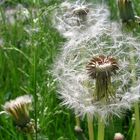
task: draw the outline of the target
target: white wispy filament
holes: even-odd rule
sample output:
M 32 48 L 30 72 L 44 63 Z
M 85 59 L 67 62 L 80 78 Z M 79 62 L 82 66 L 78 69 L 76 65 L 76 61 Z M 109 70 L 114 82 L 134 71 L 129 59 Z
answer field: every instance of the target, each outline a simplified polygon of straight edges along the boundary
M 118 23 L 111 22 L 109 19 L 109 12 L 107 6 L 104 5 L 100 6 L 93 5 L 93 8 L 90 4 L 89 12 L 87 15 L 87 19 L 86 23 L 79 25 L 71 25 L 65 29 L 64 22 L 58 22 L 58 25 L 56 26 L 61 33 L 69 39 L 65 44 L 62 49 L 62 53 L 58 57 L 56 63 L 55 63 L 53 72 L 56 77 L 58 81 L 59 91 L 59 97 L 63 100 L 62 104 L 67 106 L 75 111 L 75 113 L 83 116 L 87 113 L 93 115 L 99 115 L 105 120 L 111 114 L 119 116 L 123 113 L 125 109 L 130 109 L 132 104 L 138 100 L 140 96 L 138 90 L 139 92 L 140 81 L 139 83 L 140 71 L 140 45 L 137 38 L 133 37 L 132 35 L 128 35 L 122 32 Z M 119 69 L 116 74 L 111 77 L 112 84 L 115 91 L 115 97 L 108 102 L 104 102 L 101 100 L 96 101 L 93 97 L 95 93 L 95 80 L 89 77 L 86 70 L 86 66 L 92 57 L 98 56 L 99 55 L 112 56 L 117 60 L 119 65 Z M 60 13 L 59 17 L 61 18 L 65 15 L 61 15 Z M 61 26 L 64 26 L 63 31 Z M 69 5 L 73 5 L 70 2 Z M 66 18 L 65 20 L 71 20 Z

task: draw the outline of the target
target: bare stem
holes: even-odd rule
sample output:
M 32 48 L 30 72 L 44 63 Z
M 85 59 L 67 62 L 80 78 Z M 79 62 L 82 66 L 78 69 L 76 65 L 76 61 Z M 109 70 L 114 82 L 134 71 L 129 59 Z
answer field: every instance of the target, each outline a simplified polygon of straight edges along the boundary
M 135 116 L 136 122 L 135 122 L 136 136 L 136 140 L 139 140 L 140 138 L 140 119 L 139 108 L 138 103 L 136 103 L 134 104 Z
M 32 138 L 31 134 L 27 134 L 27 140 L 32 140 Z
M 77 125 L 80 129 L 81 128 L 80 125 L 80 120 L 78 116 L 76 116 L 75 119 L 76 123 L 76 127 Z
M 140 138 L 140 119 L 139 106 L 137 102 L 134 104 L 135 120 L 136 118 L 135 125 L 136 139 L 137 140 L 139 140 Z M 131 56 L 130 60 L 132 64 L 135 64 L 134 53 L 133 56 Z M 133 84 L 135 84 L 136 80 L 136 76 L 133 76 L 132 83 Z M 135 73 L 135 67 L 133 68 L 134 70 Z M 131 50 L 130 49 L 130 51 L 131 51 Z
M 88 128 L 89 136 L 89 140 L 94 140 L 94 136 L 93 125 L 93 117 L 91 115 L 87 114 Z
M 105 129 L 105 125 L 103 121 L 100 117 L 99 115 L 98 120 L 98 140 L 104 140 L 104 129 L 105 131 L 104 127 Z

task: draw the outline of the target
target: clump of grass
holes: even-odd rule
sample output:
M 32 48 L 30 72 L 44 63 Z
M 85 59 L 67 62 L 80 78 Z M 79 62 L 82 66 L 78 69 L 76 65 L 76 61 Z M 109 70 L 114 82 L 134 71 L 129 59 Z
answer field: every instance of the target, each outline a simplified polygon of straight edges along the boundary
M 56 89 L 55 79 L 51 75 L 51 66 L 57 53 L 60 49 L 59 43 L 63 42 L 64 40 L 54 28 L 53 28 L 51 20 L 51 14 L 52 10 L 56 7 L 58 2 L 53 1 L 49 1 L 47 4 L 41 3 L 38 5 L 34 4 L 30 5 L 28 2 L 28 5 L 21 3 L 24 8 L 29 11 L 29 18 L 24 21 L 16 18 L 16 11 L 13 16 L 15 21 L 11 24 L 7 19 L 8 18 L 6 15 L 7 10 L 10 10 L 10 6 L 12 10 L 16 10 L 17 7 L 19 3 L 15 3 L 15 5 L 5 5 L 1 5 L 1 14 L 2 16 L 0 30 L 1 31 L 0 36 L 3 41 L 1 45 L 0 58 L 0 71 L 1 69 L 0 77 L 1 81 L 0 96 L 0 104 L 4 104 L 4 102 L 21 95 L 27 94 L 29 93 L 36 96 L 36 104 L 37 105 L 33 104 L 33 111 L 31 115 L 35 120 L 35 108 L 37 109 L 36 114 L 37 124 L 39 123 L 40 128 L 41 128 L 38 132 L 38 139 L 51 139 L 68 138 L 75 139 L 75 135 L 71 131 L 71 127 L 66 125 L 64 127 L 64 120 L 66 120 L 67 124 L 72 123 L 74 128 L 74 120 L 73 122 L 67 110 L 59 106 L 59 101 L 56 97 L 55 93 Z M 8 140 L 8 139 L 19 140 L 26 139 L 26 136 L 17 132 L 13 126 L 11 119 L 6 117 L 5 115 L 1 115 L 0 118 L 1 123 L 1 127 L 0 138 L 3 139 L 3 137 Z M 63 130 L 58 129 L 61 127 L 63 128 L 65 127 L 67 131 L 64 135 Z M 17 12 L 20 14 L 21 10 Z M 34 92 L 36 89 L 36 93 Z

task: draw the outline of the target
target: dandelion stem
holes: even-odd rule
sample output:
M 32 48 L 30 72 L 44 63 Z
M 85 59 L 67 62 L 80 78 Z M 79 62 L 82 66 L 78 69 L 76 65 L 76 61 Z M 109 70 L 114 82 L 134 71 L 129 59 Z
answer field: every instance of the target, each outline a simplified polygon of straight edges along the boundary
M 139 112 L 139 108 L 138 103 L 136 103 L 134 104 L 135 116 L 136 122 L 135 122 L 136 136 L 136 140 L 139 140 L 140 138 L 140 117 L 138 116 L 140 116 Z
M 103 121 L 100 117 L 99 115 L 98 120 L 98 140 L 104 140 L 104 131 L 105 125 Z
M 77 115 L 75 118 L 76 123 L 75 130 L 75 131 L 77 135 L 77 140 L 87 140 L 86 136 L 84 134 L 82 129 L 81 128 L 80 123 L 80 119 Z
M 76 124 L 76 126 L 80 127 L 80 120 L 78 116 L 76 116 L 75 118 Z
M 133 131 L 132 138 L 132 140 L 135 140 L 135 131 Z
M 139 107 L 138 103 L 136 102 L 134 105 L 135 117 L 136 121 L 135 122 L 135 130 L 136 136 L 136 140 L 139 140 L 140 136 L 140 120 Z M 131 64 L 135 64 L 135 60 L 134 53 L 130 58 Z M 135 84 L 136 78 L 136 76 L 133 76 L 132 83 L 133 84 Z M 133 69 L 136 74 L 135 68 L 135 66 Z M 129 50 L 132 51 L 134 50 Z
M 31 134 L 27 134 L 27 140 L 32 140 Z
M 89 140 L 94 140 L 94 136 L 93 125 L 93 117 L 91 115 L 87 114 L 88 128 L 89 136 Z

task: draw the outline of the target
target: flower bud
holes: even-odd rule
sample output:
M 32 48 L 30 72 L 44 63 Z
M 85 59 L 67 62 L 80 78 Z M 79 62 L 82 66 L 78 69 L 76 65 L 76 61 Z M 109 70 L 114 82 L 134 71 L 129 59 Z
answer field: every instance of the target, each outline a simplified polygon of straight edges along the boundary
M 118 0 L 118 5 L 120 17 L 122 20 L 122 22 L 126 22 L 133 21 L 135 20 L 134 11 L 133 9 L 131 0 Z
M 115 133 L 114 140 L 124 140 L 124 136 L 120 133 Z

